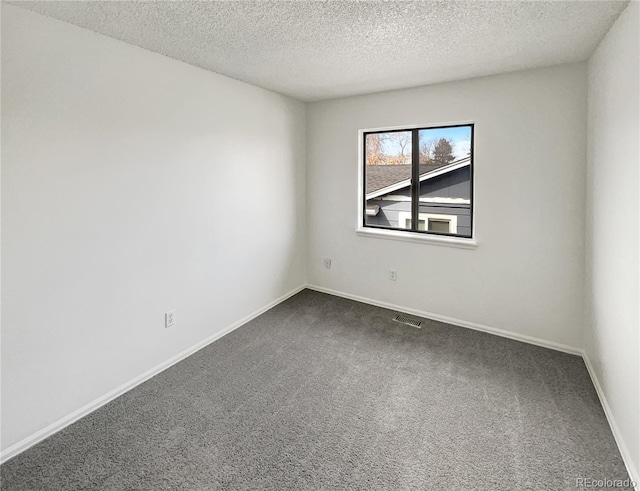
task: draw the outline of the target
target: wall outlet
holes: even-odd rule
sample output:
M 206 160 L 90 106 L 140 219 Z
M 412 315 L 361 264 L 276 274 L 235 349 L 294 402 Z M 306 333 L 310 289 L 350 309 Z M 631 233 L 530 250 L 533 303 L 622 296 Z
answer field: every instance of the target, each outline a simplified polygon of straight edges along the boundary
M 323 262 L 326 269 L 331 269 L 331 267 L 332 263 L 330 258 L 325 258 Z
M 397 279 L 397 270 L 393 269 L 390 269 L 388 273 L 389 280 L 396 281 Z
M 173 327 L 175 323 L 175 310 L 171 310 L 165 313 L 165 328 Z

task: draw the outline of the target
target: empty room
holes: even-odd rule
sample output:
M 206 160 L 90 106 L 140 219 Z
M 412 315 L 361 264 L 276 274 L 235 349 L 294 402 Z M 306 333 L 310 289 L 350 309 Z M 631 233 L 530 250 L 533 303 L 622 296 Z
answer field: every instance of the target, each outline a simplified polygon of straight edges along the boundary
M 1 363 L 0 490 L 512 490 L 640 489 L 640 1 L 56 1 L 1 2 Z

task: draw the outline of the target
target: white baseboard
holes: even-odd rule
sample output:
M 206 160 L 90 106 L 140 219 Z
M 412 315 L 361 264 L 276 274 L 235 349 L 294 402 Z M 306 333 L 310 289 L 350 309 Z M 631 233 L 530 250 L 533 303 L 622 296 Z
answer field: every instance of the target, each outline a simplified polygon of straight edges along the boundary
M 0 463 L 3 463 L 96 410 L 116 398 L 191 355 L 238 328 L 282 302 L 306 288 L 306 286 L 302 285 L 289 292 L 211 336 L 165 361 L 95 400 L 9 447 L 0 453 Z
M 617 424 L 595 371 L 590 361 L 586 352 L 583 352 L 583 359 L 588 371 L 603 409 L 626 468 L 630 479 L 636 483 L 635 489 L 639 489 L 640 483 L 640 475 L 633 461 Z
M 307 288 L 313 290 L 385 308 L 433 320 L 471 329 L 485 332 L 507 338 L 571 354 L 582 356 L 582 350 L 578 348 L 526 335 L 516 333 L 484 325 L 445 316 L 407 307 L 347 293 L 327 288 L 308 284 Z

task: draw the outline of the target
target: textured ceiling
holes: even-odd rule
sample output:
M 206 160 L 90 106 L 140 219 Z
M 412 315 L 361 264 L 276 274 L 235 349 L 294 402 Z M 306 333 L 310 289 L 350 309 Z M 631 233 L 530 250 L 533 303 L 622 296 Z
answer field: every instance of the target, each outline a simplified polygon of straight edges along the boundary
M 213 2 L 107 1 L 50 1 L 9 3 L 53 17 L 200 67 L 307 101 L 402 88 L 587 59 L 628 2 L 624 1 L 554 1 L 292 1 L 217 1 Z

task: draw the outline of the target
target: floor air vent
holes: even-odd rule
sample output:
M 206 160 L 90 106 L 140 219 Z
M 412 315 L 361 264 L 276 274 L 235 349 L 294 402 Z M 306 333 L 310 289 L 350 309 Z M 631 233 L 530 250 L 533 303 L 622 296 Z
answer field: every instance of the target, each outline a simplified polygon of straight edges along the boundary
M 422 327 L 422 322 L 420 321 L 404 315 L 396 315 L 396 316 L 393 320 L 413 327 L 420 328 Z

